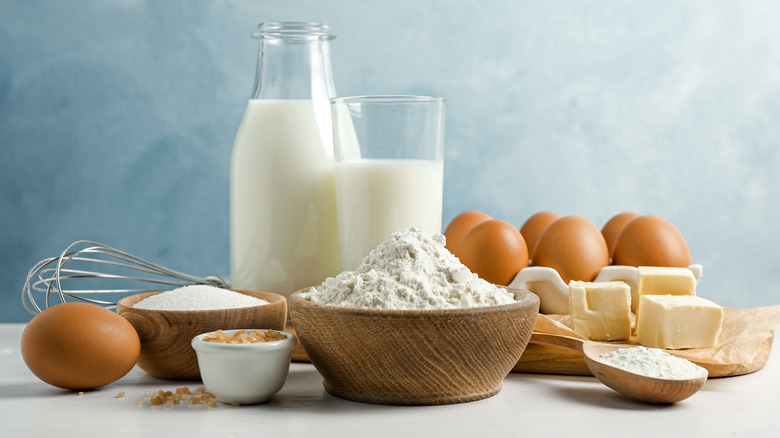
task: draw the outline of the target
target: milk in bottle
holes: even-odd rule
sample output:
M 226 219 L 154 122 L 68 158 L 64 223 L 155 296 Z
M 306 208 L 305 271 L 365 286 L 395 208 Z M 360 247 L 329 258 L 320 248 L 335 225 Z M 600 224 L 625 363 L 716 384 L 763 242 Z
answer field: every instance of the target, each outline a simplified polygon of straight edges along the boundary
M 332 36 L 327 25 L 316 23 L 263 23 L 253 35 L 259 40 L 260 47 L 255 87 L 235 139 L 231 161 L 230 192 L 230 226 L 231 288 L 274 292 L 287 296 L 295 290 L 321 283 L 327 277 L 339 273 L 338 239 L 335 206 L 332 131 L 329 100 L 335 93 L 331 74 L 328 43 Z

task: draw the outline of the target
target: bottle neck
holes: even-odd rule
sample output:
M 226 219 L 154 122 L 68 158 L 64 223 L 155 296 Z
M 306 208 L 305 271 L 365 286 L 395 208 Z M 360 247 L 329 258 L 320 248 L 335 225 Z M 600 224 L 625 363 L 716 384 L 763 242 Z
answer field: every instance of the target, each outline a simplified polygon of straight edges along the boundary
M 285 23 L 279 23 L 283 27 L 273 32 L 263 31 L 264 24 L 254 36 L 259 40 L 257 71 L 252 95 L 253 99 L 295 99 L 328 100 L 336 94 L 331 72 L 329 40 L 333 37 L 326 33 L 315 33 L 308 30 L 285 31 L 284 27 Z

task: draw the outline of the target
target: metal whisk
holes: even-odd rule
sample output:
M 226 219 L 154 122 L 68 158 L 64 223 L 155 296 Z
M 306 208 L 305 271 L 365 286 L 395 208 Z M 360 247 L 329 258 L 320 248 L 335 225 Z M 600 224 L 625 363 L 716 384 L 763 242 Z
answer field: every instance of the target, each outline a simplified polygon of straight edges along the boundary
M 227 281 L 217 276 L 198 277 L 182 273 L 160 266 L 138 257 L 103 244 L 89 241 L 76 241 L 68 246 L 58 257 L 47 258 L 36 263 L 29 271 L 22 292 L 22 302 L 27 311 L 34 315 L 48 307 L 52 301 L 66 302 L 68 298 L 110 307 L 116 306 L 116 301 L 100 299 L 103 294 L 118 294 L 129 295 L 175 288 L 195 284 L 202 284 L 225 288 L 229 287 Z M 80 285 L 89 283 L 104 285 L 117 283 L 124 285 L 148 284 L 147 288 L 127 287 L 107 287 L 96 288 L 90 287 L 69 289 L 66 285 Z M 36 297 L 45 299 L 43 307 L 36 302 Z

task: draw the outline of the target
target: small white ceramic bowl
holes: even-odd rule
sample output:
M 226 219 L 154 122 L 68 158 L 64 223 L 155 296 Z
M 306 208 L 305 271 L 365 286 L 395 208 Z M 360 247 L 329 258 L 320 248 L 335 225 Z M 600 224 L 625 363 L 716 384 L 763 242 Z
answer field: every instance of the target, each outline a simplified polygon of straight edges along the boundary
M 209 333 L 200 334 L 192 339 L 192 346 L 196 353 L 202 381 L 207 391 L 215 395 L 218 400 L 224 403 L 254 404 L 265 402 L 280 390 L 284 384 L 289 370 L 292 351 L 297 342 L 296 337 L 288 332 L 279 331 L 288 338 L 277 341 L 243 344 L 232 344 L 203 341 L 203 337 Z M 223 330 L 226 334 L 230 335 L 240 330 Z M 246 329 L 247 332 L 258 331 L 268 331 L 263 329 Z

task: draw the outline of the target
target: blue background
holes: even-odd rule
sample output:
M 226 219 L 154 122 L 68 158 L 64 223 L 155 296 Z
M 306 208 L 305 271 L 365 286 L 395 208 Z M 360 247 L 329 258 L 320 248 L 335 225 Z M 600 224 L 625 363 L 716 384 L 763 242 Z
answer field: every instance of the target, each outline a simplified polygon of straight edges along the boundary
M 780 141 L 780 3 L 771 1 L 408 1 L 18 1 L 0 1 L 0 322 L 28 320 L 19 298 L 27 270 L 40 259 L 58 254 L 72 241 L 91 238 L 175 269 L 200 275 L 229 273 L 228 213 L 229 161 L 233 138 L 244 111 L 255 73 L 256 41 L 248 36 L 262 21 L 323 21 L 339 36 L 332 44 L 333 70 L 338 94 L 432 94 L 447 97 L 444 224 L 465 209 L 477 209 L 519 225 L 540 209 L 585 216 L 601 227 L 611 216 L 626 210 L 665 216 L 684 233 L 695 261 L 705 266 L 699 294 L 727 306 L 745 308 L 779 303 Z

